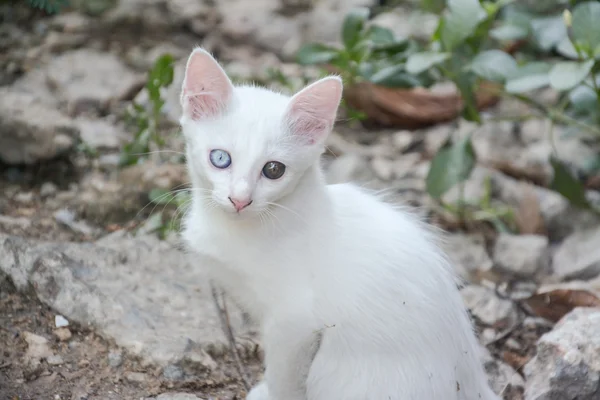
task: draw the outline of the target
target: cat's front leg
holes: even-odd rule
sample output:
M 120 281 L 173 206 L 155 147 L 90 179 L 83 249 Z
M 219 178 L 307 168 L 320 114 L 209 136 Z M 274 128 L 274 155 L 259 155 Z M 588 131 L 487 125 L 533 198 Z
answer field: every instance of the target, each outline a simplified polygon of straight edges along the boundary
M 306 382 L 310 367 L 318 349 L 322 332 L 312 322 L 312 316 L 305 313 L 294 312 L 288 309 L 283 313 L 269 319 L 263 326 L 263 340 L 265 351 L 265 362 L 266 366 L 264 386 L 256 393 L 265 393 L 269 400 L 306 400 Z

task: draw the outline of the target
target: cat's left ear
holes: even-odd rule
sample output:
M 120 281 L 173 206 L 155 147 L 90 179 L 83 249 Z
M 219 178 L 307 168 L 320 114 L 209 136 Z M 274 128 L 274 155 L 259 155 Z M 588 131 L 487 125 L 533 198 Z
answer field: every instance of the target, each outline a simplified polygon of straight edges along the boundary
M 292 134 L 305 140 L 308 144 L 312 144 L 323 141 L 331 131 L 336 119 L 338 107 L 341 100 L 343 88 L 342 80 L 336 76 L 331 76 L 319 80 L 309 85 L 297 93 L 291 98 L 286 115 L 286 121 Z
M 233 85 L 223 69 L 213 57 L 206 51 L 200 48 L 196 48 L 191 54 L 186 65 L 185 76 L 183 81 L 180 101 L 185 115 L 193 120 L 198 121 L 218 116 L 225 112 L 231 100 L 233 92 Z

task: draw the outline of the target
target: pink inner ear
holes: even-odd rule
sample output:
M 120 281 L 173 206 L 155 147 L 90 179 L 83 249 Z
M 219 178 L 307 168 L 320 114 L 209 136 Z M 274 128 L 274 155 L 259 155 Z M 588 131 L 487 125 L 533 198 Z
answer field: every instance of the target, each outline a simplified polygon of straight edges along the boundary
M 183 84 L 181 100 L 184 112 L 192 119 L 196 121 L 220 115 L 224 112 L 232 96 L 233 88 L 231 82 L 224 71 L 210 54 L 205 51 L 197 48 L 191 55 L 186 66 L 186 72 Z
M 340 79 L 336 77 L 329 77 L 320 80 L 307 87 L 296 94 L 291 100 L 288 111 L 288 119 L 292 133 L 307 139 L 309 144 L 313 144 L 317 141 L 323 139 L 334 125 L 339 103 L 341 99 L 342 89 L 342 84 Z

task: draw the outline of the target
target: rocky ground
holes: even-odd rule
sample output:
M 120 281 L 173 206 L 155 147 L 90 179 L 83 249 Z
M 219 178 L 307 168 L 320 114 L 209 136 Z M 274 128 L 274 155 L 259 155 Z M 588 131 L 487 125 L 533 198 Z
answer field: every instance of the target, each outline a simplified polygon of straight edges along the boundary
M 179 400 L 244 398 L 245 388 L 205 275 L 184 258 L 175 231 L 159 239 L 152 217 L 158 209 L 175 216 L 174 206 L 150 204 L 149 193 L 155 188 L 170 190 L 187 184 L 185 169 L 177 160 L 182 145 L 177 133 L 178 93 L 183 64 L 193 46 L 199 44 L 213 51 L 236 80 L 256 80 L 286 91 L 317 75 L 293 63 L 293 55 L 301 44 L 313 40 L 336 42 L 344 12 L 355 5 L 375 6 L 376 1 L 356 0 L 316 2 L 260 0 L 259 13 L 249 13 L 248 3 L 241 0 L 197 1 L 171 0 L 83 1 L 53 17 L 30 11 L 28 7 L 0 6 L 0 391 L 0 399 L 142 399 Z M 390 201 L 400 201 L 447 231 L 445 245 L 466 283 L 461 290 L 477 326 L 485 366 L 495 390 L 505 399 L 600 399 L 600 216 L 571 206 L 566 199 L 546 187 L 552 175 L 547 121 L 532 119 L 521 122 L 499 121 L 499 117 L 529 112 L 522 106 L 505 100 L 486 112 L 487 122 L 481 127 L 458 121 L 416 131 L 369 129 L 342 121 L 330 139 L 325 165 L 329 182 L 353 181 L 388 192 Z M 145 73 L 165 51 L 176 57 L 175 82 L 165 93 L 164 124 L 168 152 L 155 153 L 138 166 L 118 167 L 122 146 L 132 139 L 132 128 L 124 123 L 124 110 L 131 101 L 146 102 Z M 474 206 L 476 217 L 464 224 L 431 200 L 425 192 L 425 179 L 431 158 L 450 133 L 465 134 L 473 130 L 479 162 L 463 193 Z M 253 325 L 231 304 L 228 315 L 248 382 L 259 380 L 261 351 Z M 408 14 L 403 9 L 378 16 L 379 23 L 395 28 L 397 35 L 428 35 L 435 26 L 430 15 Z M 554 127 L 559 156 L 576 168 L 600 149 Z M 443 197 L 449 204 L 459 199 L 457 188 Z M 599 197 L 598 186 L 590 185 L 589 198 Z M 542 102 L 556 95 L 546 91 L 538 93 Z M 276 69 L 289 79 L 274 81 Z M 499 220 L 511 230 L 500 229 Z

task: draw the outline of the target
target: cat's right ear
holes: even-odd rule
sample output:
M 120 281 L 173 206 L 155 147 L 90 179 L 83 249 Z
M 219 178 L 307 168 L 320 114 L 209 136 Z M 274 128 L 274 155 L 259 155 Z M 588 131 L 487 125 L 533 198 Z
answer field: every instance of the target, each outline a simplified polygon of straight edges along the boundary
M 180 101 L 182 106 L 184 115 L 195 121 L 198 121 L 219 116 L 225 111 L 231 99 L 233 92 L 233 85 L 223 69 L 213 57 L 206 51 L 200 48 L 196 48 L 191 54 L 186 65 L 185 76 L 183 81 Z

